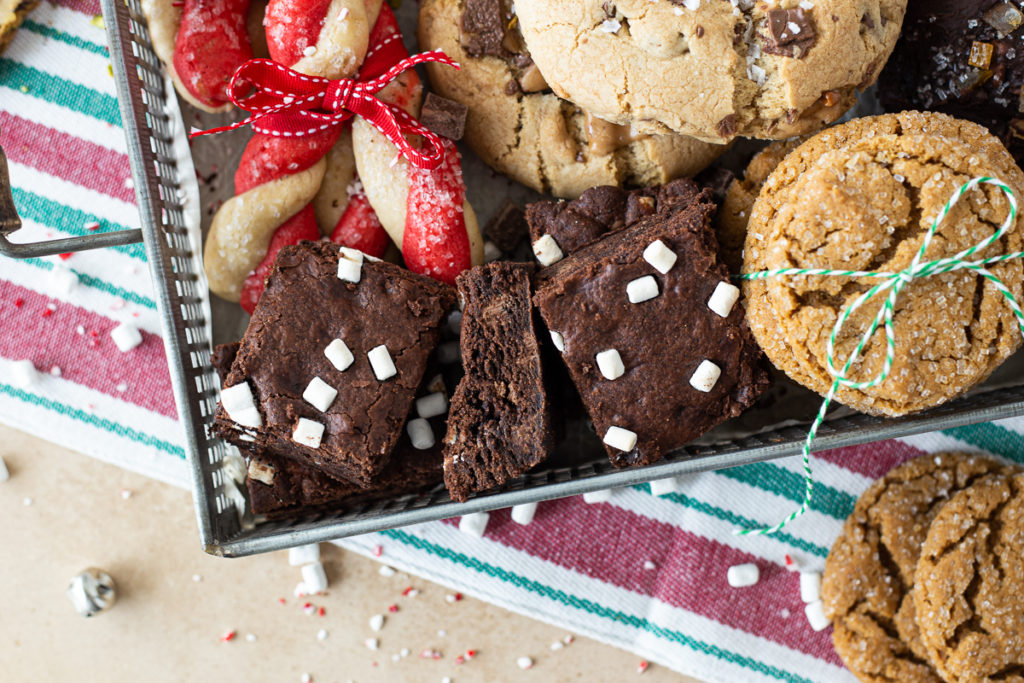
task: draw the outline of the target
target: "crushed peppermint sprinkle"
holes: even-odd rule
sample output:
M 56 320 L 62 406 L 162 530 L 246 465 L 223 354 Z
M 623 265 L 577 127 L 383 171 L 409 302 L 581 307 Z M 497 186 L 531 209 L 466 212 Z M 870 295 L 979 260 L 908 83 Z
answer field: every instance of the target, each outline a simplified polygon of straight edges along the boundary
M 254 642 L 258 639 L 256 635 L 252 633 L 247 633 L 244 639 L 248 642 Z
M 399 608 L 397 604 L 390 604 L 388 607 L 388 611 L 392 613 L 398 612 Z
M 383 547 L 380 545 L 378 545 L 373 548 L 372 555 L 375 557 L 380 557 L 383 553 Z
M 433 649 L 428 649 L 421 650 L 420 658 L 425 659 L 429 659 L 438 660 L 442 658 L 443 654 L 439 650 Z
M 369 622 L 370 627 L 374 632 L 378 632 L 382 630 L 385 620 L 385 616 L 381 614 L 377 614 L 370 617 Z
M 236 630 L 229 630 L 220 637 L 221 642 L 229 642 L 233 640 L 236 635 Z
M 550 648 L 552 651 L 556 651 L 564 649 L 564 644 L 560 641 L 555 641 L 551 643 Z
M 303 673 L 300 678 L 301 683 L 312 683 L 312 678 L 311 674 L 307 673 Z
M 797 563 L 791 555 L 787 554 L 784 557 L 784 564 L 787 570 L 793 572 L 799 571 L 799 567 Z
M 641 674 L 645 672 L 649 667 L 649 661 L 643 660 L 638 664 L 637 673 Z

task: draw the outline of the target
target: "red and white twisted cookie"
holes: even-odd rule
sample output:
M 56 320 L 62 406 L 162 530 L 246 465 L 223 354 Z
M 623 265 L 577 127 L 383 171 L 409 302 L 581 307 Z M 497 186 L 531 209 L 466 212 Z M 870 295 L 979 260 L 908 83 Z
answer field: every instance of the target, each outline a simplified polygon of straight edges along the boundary
M 248 144 L 235 177 L 235 196 L 223 204 L 213 219 L 204 252 L 204 264 L 212 292 L 239 303 L 250 313 L 263 290 L 265 278 L 279 249 L 302 239 L 317 239 L 321 235 L 313 202 L 327 173 L 327 158 L 334 157 L 333 182 L 344 181 L 348 143 L 335 147 L 343 132 L 335 129 L 300 138 L 254 135 Z M 270 0 L 265 20 L 271 57 L 296 61 L 291 67 L 312 75 L 335 79 L 352 75 L 366 53 L 369 27 L 363 0 Z M 290 49 L 296 42 L 303 44 L 300 52 Z M 344 40 L 342 45 L 332 44 L 334 40 Z
M 367 121 L 358 118 L 353 121 L 353 147 L 358 173 L 369 201 L 394 243 L 400 247 L 406 264 L 412 270 L 452 284 L 460 272 L 483 261 L 483 242 L 475 214 L 466 199 L 459 156 L 453 143 L 445 141 L 447 152 L 444 163 L 438 169 L 427 171 L 418 168 L 399 155 L 393 144 Z M 360 71 L 360 80 L 378 75 L 407 55 L 393 12 L 384 4 L 370 34 L 370 51 Z M 396 106 L 415 117 L 419 114 L 422 98 L 422 85 L 414 70 L 403 73 L 377 95 L 378 99 Z

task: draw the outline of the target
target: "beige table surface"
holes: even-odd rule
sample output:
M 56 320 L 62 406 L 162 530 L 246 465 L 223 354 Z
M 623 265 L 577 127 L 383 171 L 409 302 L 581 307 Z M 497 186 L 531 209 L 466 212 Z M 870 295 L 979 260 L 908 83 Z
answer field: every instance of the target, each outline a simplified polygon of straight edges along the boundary
M 693 681 L 655 665 L 638 675 L 639 656 L 580 637 L 557 651 L 549 647 L 569 633 L 469 598 L 449 604 L 445 588 L 401 573 L 389 578 L 379 575 L 379 564 L 325 543 L 321 553 L 331 584 L 328 595 L 309 599 L 326 610 L 324 616 L 306 615 L 292 591 L 300 579 L 299 569 L 288 565 L 286 552 L 233 560 L 208 557 L 199 547 L 189 493 L 114 467 L 0 426 L 0 452 L 12 474 L 10 481 L 0 484 L 0 593 L 0 681 L 298 681 L 308 672 L 315 683 L 338 681 L 454 681 L 640 681 L 648 683 Z M 64 593 L 71 576 L 90 565 L 106 569 L 116 579 L 120 599 L 110 611 L 88 620 L 76 614 Z M 380 633 L 370 630 L 368 619 L 379 612 L 388 616 Z M 473 648 L 479 654 L 463 665 L 454 664 L 455 656 Z M 533 669 L 519 670 L 515 661 L 525 655 L 536 660 Z M 427 647 L 444 653 L 440 660 L 419 658 Z M 364 644 L 367 638 L 379 637 L 380 649 L 372 652 Z M 414 597 L 401 596 L 408 585 L 421 591 Z M 232 629 L 237 633 L 229 643 L 220 639 Z M 316 636 L 321 628 L 329 635 L 322 641 Z

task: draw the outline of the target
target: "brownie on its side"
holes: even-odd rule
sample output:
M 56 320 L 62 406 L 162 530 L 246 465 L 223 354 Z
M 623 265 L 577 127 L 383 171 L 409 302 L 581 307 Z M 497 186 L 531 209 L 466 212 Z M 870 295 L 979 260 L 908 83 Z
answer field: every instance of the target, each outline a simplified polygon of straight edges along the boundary
M 715 208 L 707 189 L 688 201 L 658 202 L 657 210 L 577 251 L 537 274 L 534 301 L 562 354 L 598 434 L 605 443 L 612 463 L 620 467 L 652 463 L 753 404 L 768 382 L 762 355 L 746 324 L 738 290 L 730 283 L 728 271 L 716 254 L 717 247 L 711 221 Z M 604 224 L 627 223 L 625 205 L 601 219 Z M 535 223 L 560 213 L 535 207 L 528 212 Z M 531 224 L 531 230 L 550 233 L 554 225 Z
M 362 261 L 361 256 L 327 241 L 302 243 L 282 249 L 267 280 L 266 289 L 255 310 L 224 386 L 215 421 L 215 433 L 240 446 L 272 453 L 311 466 L 363 488 L 372 486 L 389 462 L 445 319 L 456 300 L 453 288 L 387 263 Z
M 421 450 L 414 447 L 407 431 L 403 431 L 390 462 L 372 488 L 364 489 L 329 476 L 313 467 L 267 452 L 258 452 L 251 446 L 240 449 L 248 464 L 246 483 L 252 511 L 272 519 L 335 509 L 347 505 L 400 496 L 425 490 L 441 482 L 443 457 L 439 439 L 443 434 L 445 419 L 443 413 L 429 417 L 429 423 L 437 440 L 428 448 Z M 224 382 L 239 348 L 238 342 L 215 347 L 211 362 Z M 431 383 L 421 391 L 425 396 L 444 389 L 443 384 Z M 409 419 L 419 417 L 414 409 Z
M 461 331 L 461 352 L 465 374 L 453 395 L 444 447 L 444 479 L 452 500 L 465 501 L 470 494 L 499 485 L 522 474 L 546 459 L 552 447 L 550 408 L 543 383 L 542 361 L 534 326 L 531 299 L 532 264 L 495 262 L 474 268 L 458 276 L 457 284 L 464 306 Z

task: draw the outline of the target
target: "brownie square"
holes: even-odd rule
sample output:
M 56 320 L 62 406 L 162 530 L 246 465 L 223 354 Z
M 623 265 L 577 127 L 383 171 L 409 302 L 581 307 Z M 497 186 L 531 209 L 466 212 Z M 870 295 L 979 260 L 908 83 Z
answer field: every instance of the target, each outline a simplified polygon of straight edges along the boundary
M 339 278 L 340 247 L 326 240 L 285 247 L 279 254 L 226 379 L 215 421 L 215 432 L 238 446 L 274 453 L 365 488 L 371 486 L 387 466 L 424 373 L 428 357 L 438 342 L 441 327 L 456 300 L 453 288 L 388 263 L 366 260 L 358 267 L 358 283 Z M 249 411 L 243 425 L 229 415 L 223 400 L 226 390 L 245 383 L 258 416 Z M 321 391 L 337 391 L 324 410 L 303 397 L 317 378 Z M 350 364 L 341 369 L 325 350 L 339 339 L 351 353 Z M 372 366 L 370 352 L 393 363 L 393 375 Z M 350 273 L 354 267 L 349 259 L 343 269 Z M 300 443 L 303 432 L 315 436 Z M 315 434 L 322 428 L 318 443 Z
M 464 376 L 453 395 L 444 447 L 444 478 L 451 497 L 458 501 L 465 501 L 470 494 L 497 486 L 524 473 L 547 458 L 552 446 L 550 409 L 543 381 L 542 359 L 534 325 L 531 292 L 532 264 L 496 262 L 468 270 L 457 278 L 459 295 L 464 304 L 460 339 Z
M 536 280 L 534 299 L 546 324 L 563 349 L 563 357 L 598 434 L 604 440 L 611 462 L 619 467 L 652 463 L 750 406 L 769 382 L 761 353 L 746 325 L 742 304 L 734 301 L 724 317 L 708 306 L 719 285 L 731 292 L 728 270 L 718 258 L 711 220 L 715 208 L 709 191 L 701 191 L 690 201 L 656 201 L 656 210 L 601 238 L 540 272 Z M 600 220 L 604 224 L 627 223 L 628 199 Z M 528 211 L 534 222 L 561 215 L 549 201 L 549 209 Z M 660 268 L 645 259 L 645 249 L 660 239 L 662 259 L 653 258 Z M 708 381 L 708 361 L 721 373 L 715 381 Z M 530 224 L 532 230 L 548 231 L 554 226 Z M 634 292 L 634 280 L 647 287 Z M 583 219 L 595 221 L 594 216 L 583 212 Z

